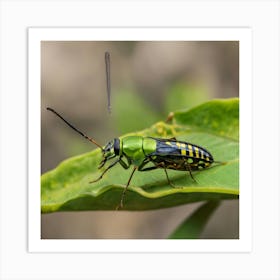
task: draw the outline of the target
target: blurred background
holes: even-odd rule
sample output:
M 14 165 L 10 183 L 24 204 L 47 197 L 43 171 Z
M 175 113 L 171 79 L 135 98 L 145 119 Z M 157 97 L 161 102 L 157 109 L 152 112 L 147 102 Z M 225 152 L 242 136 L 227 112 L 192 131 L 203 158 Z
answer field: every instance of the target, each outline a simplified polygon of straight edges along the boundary
M 158 121 L 165 120 L 169 112 L 189 108 L 211 99 L 238 97 L 239 93 L 239 43 L 235 41 L 196 42 L 184 41 L 177 42 L 147 41 L 124 42 L 80 41 L 41 41 L 41 173 L 54 169 L 64 159 L 90 151 L 95 147 L 64 124 L 44 108 L 48 106 L 54 108 L 78 128 L 104 145 L 110 140 L 125 133 L 144 129 Z M 41 237 L 45 239 L 52 238 L 90 238 L 94 239 L 109 238 L 165 238 L 189 215 L 202 204 L 195 203 L 161 210 L 128 212 L 124 211 L 103 211 L 67 212 L 43 214 L 41 220 Z M 239 238 L 239 200 L 229 200 L 222 203 L 210 219 L 203 232 L 201 238 L 224 238 L 228 239 Z M 108 114 L 104 54 L 108 50 L 111 56 L 111 71 L 112 113 Z

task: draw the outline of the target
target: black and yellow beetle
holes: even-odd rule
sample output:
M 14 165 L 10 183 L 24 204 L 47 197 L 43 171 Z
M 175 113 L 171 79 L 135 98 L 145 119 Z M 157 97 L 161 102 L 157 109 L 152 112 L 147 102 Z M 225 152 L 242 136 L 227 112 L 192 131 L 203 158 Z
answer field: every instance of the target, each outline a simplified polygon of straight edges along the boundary
M 122 195 L 119 207 L 123 207 L 123 201 L 125 193 L 136 170 L 141 171 L 148 171 L 160 168 L 164 169 L 168 181 L 171 186 L 173 185 L 168 176 L 167 169 L 171 169 L 181 171 L 188 171 L 193 179 L 192 171 L 208 168 L 214 161 L 213 156 L 204 148 L 187 142 L 179 141 L 174 138 L 166 139 L 150 137 L 136 136 L 127 136 L 123 138 L 116 138 L 103 147 L 94 140 L 76 128 L 62 117 L 62 116 L 53 109 L 47 107 L 47 110 L 51 111 L 55 114 L 73 129 L 91 142 L 99 147 L 102 151 L 103 159 L 100 164 L 99 168 L 103 167 L 107 161 L 115 159 L 103 172 L 96 180 L 89 182 L 91 183 L 99 181 L 108 170 L 119 163 L 124 169 L 128 169 L 132 165 L 134 167 Z M 147 166 L 150 162 L 152 166 Z
M 123 138 L 116 138 L 103 147 L 94 140 L 76 128 L 53 109 L 48 107 L 47 109 L 55 114 L 65 122 L 69 126 L 85 138 L 100 148 L 102 152 L 103 158 L 99 166 L 99 169 L 103 167 L 108 160 L 113 160 L 105 169 L 101 175 L 96 180 L 89 182 L 91 183 L 99 181 L 107 171 L 117 164 L 119 163 L 124 169 L 128 169 L 133 164 L 133 170 L 123 191 L 119 206 L 116 208 L 123 207 L 123 202 L 126 191 L 136 170 L 141 171 L 148 171 L 160 168 L 164 169 L 168 181 L 171 186 L 174 186 L 168 176 L 167 169 L 171 169 L 181 171 L 188 171 L 195 182 L 192 171 L 208 168 L 214 161 L 213 156 L 204 148 L 197 145 L 182 141 L 179 141 L 175 138 L 166 139 L 150 137 L 134 136 L 127 136 Z M 110 56 L 107 51 L 105 55 L 108 99 L 108 110 L 111 111 L 110 104 Z

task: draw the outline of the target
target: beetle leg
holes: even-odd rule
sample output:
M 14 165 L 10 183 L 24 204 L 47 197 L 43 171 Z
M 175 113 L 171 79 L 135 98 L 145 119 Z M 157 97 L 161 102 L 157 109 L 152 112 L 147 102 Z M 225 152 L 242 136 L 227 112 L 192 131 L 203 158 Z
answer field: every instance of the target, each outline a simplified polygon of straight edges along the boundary
M 156 166 L 148 167 L 144 168 L 144 166 L 148 164 L 150 161 L 150 159 L 149 158 L 145 158 L 141 164 L 139 165 L 138 170 L 139 171 L 146 171 L 153 170 L 159 168 Z
M 120 158 L 119 161 L 119 162 L 124 169 L 128 169 L 130 167 L 131 163 L 129 162 L 127 163 Z
M 195 183 L 196 182 L 197 182 L 194 178 L 191 171 L 191 167 L 189 163 L 186 161 L 184 161 L 185 165 L 184 163 L 185 167 L 187 167 L 191 177 Z
M 131 174 L 124 190 L 123 191 L 121 198 L 120 204 L 117 206 L 116 210 L 121 209 L 119 208 L 123 208 L 123 202 L 125 195 L 125 194 L 130 183 L 134 173 L 137 169 L 137 167 L 135 166 Z
M 171 186 L 175 188 L 177 187 L 171 182 L 171 180 L 169 178 L 164 162 L 158 164 L 158 165 L 145 168 L 142 168 L 148 163 L 150 162 L 148 161 L 145 162 L 145 159 L 142 164 L 139 166 L 138 170 L 141 171 L 148 171 L 157 169 L 161 167 L 162 169 L 163 167 L 167 178 L 167 180 L 170 185 Z
M 93 183 L 99 181 L 108 170 L 114 166 L 119 162 L 120 162 L 121 158 L 118 158 L 118 159 L 108 166 L 97 179 L 89 182 L 89 183 Z
M 160 168 L 157 166 L 150 166 L 152 167 L 143 168 L 139 169 L 138 167 L 138 171 L 147 171 L 154 170 Z
M 171 187 L 172 186 L 173 188 L 177 188 L 176 187 L 171 181 L 169 178 L 166 168 L 167 167 L 164 167 L 165 175 L 166 173 L 167 180 Z

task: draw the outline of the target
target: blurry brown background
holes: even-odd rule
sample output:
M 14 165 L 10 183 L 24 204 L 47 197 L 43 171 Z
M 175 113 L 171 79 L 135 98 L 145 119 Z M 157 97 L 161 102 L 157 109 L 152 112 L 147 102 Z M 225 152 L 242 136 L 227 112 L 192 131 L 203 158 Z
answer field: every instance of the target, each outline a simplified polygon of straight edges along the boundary
M 42 123 L 41 138 L 41 169 L 43 173 L 56 167 L 58 163 L 69 157 L 89 151 L 95 147 L 69 128 L 45 109 L 48 105 L 62 114 L 78 128 L 94 138 L 103 145 L 110 140 L 127 132 L 133 132 L 147 127 L 158 121 L 165 119 L 170 111 L 189 108 L 210 99 L 235 97 L 239 95 L 239 42 L 89 42 L 66 42 L 46 41 L 41 43 L 41 119 Z M 165 238 L 190 214 L 202 203 L 195 203 L 161 210 L 132 212 L 120 211 L 65 212 L 42 215 L 41 226 L 41 238 Z M 201 238 L 239 238 L 239 205 L 238 200 L 223 202 L 213 215 L 203 232 Z M 107 113 L 107 102 L 104 55 L 105 51 L 110 51 L 111 58 L 112 115 Z

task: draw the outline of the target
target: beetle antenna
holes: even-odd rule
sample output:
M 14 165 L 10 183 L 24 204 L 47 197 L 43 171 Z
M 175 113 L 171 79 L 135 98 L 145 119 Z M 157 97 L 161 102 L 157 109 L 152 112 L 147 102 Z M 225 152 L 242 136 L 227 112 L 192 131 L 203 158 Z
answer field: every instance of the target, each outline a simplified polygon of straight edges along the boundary
M 89 137 L 85 134 L 76 128 L 70 123 L 66 120 L 58 113 L 53 109 L 49 107 L 46 108 L 46 109 L 52 112 L 56 115 L 61 119 L 69 126 L 75 131 L 77 132 L 92 143 L 99 147 L 103 152 L 103 149 L 101 145 L 99 144 L 93 139 Z
M 108 111 L 110 115 L 111 113 L 111 90 L 110 73 L 110 54 L 107 50 L 105 53 L 105 58 L 106 74 L 106 81 L 107 91 L 108 107 Z

